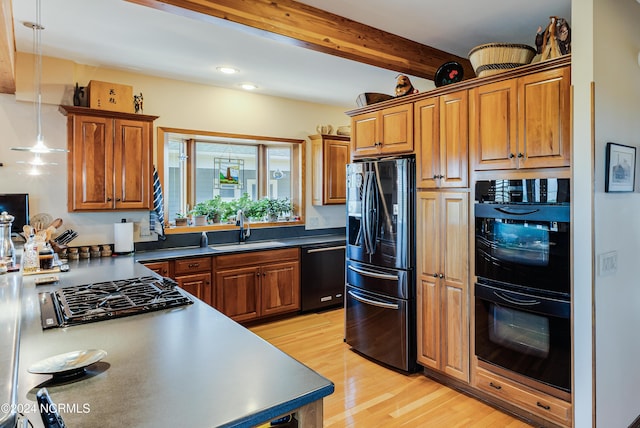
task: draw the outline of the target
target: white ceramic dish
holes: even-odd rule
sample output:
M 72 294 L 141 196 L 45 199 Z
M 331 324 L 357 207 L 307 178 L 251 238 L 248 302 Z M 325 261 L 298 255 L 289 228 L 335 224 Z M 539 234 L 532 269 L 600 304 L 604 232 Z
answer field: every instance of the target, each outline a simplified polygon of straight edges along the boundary
M 88 350 L 79 350 L 53 356 L 35 363 L 28 368 L 28 372 L 36 374 L 50 374 L 56 376 L 65 376 L 72 375 L 83 372 L 86 367 L 99 361 L 107 355 L 107 351 L 96 349 L 90 349 Z

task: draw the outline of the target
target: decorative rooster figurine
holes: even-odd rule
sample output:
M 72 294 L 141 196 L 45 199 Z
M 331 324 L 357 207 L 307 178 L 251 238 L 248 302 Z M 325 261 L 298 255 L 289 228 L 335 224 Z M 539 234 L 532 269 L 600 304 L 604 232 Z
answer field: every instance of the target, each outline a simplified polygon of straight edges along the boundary
M 395 91 L 395 96 L 398 97 L 406 95 L 418 93 L 419 91 L 415 89 L 407 76 L 402 74 L 397 76 Z

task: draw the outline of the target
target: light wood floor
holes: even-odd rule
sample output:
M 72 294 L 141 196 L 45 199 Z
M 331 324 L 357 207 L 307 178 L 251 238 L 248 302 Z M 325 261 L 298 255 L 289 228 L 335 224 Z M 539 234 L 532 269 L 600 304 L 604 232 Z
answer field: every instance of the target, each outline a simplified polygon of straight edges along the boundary
M 252 331 L 335 383 L 335 392 L 324 399 L 324 427 L 468 427 L 505 428 L 528 427 L 530 426 L 483 403 L 442 385 L 418 373 L 407 376 L 376 364 L 353 352 L 343 340 L 344 310 L 339 309 L 321 313 L 298 316 L 293 318 L 252 327 Z

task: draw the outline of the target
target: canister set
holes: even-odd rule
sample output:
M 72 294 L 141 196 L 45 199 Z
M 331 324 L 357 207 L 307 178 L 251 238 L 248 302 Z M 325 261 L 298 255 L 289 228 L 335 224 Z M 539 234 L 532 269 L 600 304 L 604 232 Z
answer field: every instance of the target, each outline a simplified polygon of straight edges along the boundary
M 72 247 L 62 250 L 60 254 L 60 258 L 63 259 L 68 258 L 68 260 L 93 259 L 103 257 L 108 257 L 112 256 L 112 249 L 110 244 L 106 244 L 98 246 L 100 245 L 76 247 Z

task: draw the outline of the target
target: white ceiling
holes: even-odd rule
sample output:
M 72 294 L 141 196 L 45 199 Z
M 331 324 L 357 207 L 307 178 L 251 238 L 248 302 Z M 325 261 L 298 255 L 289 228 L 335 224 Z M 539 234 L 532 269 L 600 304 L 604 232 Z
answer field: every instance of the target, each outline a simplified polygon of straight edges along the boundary
M 42 0 L 41 21 L 45 29 L 41 34 L 43 54 L 95 66 L 128 70 L 145 74 L 238 89 L 242 82 L 257 84 L 257 93 L 354 108 L 357 96 L 364 92 L 393 93 L 397 73 L 261 37 L 239 25 L 218 19 L 219 25 L 179 16 L 119 0 Z M 466 58 L 469 50 L 480 44 L 494 42 L 526 43 L 533 46 L 537 28 L 547 24 L 550 15 L 565 17 L 570 22 L 571 0 L 446 0 L 302 0 L 301 2 Z M 13 0 L 13 8 L 16 45 L 19 52 L 33 52 L 33 31 L 22 23 L 36 21 L 36 0 Z M 422 91 L 434 88 L 431 81 L 412 77 L 413 85 Z M 229 76 L 215 71 L 222 64 L 240 69 L 240 74 Z

